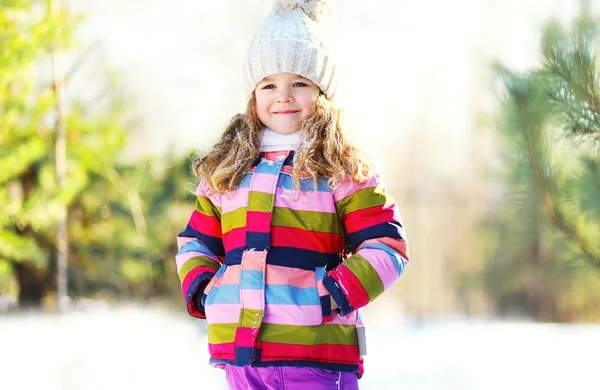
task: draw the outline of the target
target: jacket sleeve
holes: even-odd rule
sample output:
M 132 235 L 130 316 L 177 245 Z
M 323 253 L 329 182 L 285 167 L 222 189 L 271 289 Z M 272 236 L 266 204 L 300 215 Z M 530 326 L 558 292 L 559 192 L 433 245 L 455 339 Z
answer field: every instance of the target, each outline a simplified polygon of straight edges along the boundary
M 193 299 L 196 293 L 202 294 L 205 287 L 222 265 L 224 257 L 224 249 L 222 240 L 220 196 L 216 195 L 211 195 L 210 190 L 203 178 L 197 187 L 195 208 L 184 231 L 179 234 L 177 238 L 179 251 L 176 256 L 177 270 L 179 277 L 183 296 L 187 307 L 188 313 L 192 316 L 200 318 L 206 318 L 205 311 L 200 299 Z
M 338 215 L 347 233 L 353 255 L 345 259 L 343 263 L 326 275 L 323 281 L 324 285 L 338 305 L 341 315 L 345 315 L 368 304 L 394 284 L 402 274 L 409 260 L 406 234 L 394 199 L 388 194 L 384 183 L 379 175 L 375 174 L 370 180 L 362 184 L 348 180 L 337 187 L 334 192 L 335 207 Z

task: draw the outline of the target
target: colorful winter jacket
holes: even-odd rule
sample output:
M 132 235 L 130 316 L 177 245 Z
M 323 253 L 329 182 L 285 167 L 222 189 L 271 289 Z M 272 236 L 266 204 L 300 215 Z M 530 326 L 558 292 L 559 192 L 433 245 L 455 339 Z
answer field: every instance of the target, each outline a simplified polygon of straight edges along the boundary
M 348 180 L 332 191 L 323 177 L 314 187 L 312 179 L 300 179 L 300 191 L 295 190 L 291 176 L 293 151 L 263 153 L 237 189 L 221 195 L 212 193 L 203 179 L 198 186 L 196 205 L 187 227 L 178 237 L 179 250 L 176 259 L 183 294 L 190 316 L 207 319 L 210 363 L 216 366 L 227 364 L 238 366 L 299 366 L 341 371 L 362 371 L 357 332 L 363 325 L 357 310 L 375 299 L 401 276 L 408 261 L 406 236 L 397 207 L 378 174 L 362 185 Z M 330 296 L 334 298 L 340 309 L 331 310 Z M 192 299 L 195 293 L 204 294 L 202 300 Z

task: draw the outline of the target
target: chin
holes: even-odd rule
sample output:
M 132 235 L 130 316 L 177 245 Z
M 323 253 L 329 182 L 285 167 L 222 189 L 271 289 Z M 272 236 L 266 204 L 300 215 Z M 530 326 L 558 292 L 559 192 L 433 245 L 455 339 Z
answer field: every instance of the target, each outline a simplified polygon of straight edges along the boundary
M 286 128 L 284 129 L 273 129 L 275 132 L 283 135 L 287 135 L 292 134 L 300 130 L 301 129 L 294 129 Z

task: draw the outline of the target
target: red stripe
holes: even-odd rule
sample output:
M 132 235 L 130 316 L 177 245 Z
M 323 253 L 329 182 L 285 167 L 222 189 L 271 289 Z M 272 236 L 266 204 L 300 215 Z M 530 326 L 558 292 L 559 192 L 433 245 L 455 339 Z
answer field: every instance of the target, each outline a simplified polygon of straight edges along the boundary
M 357 364 L 359 359 L 359 355 L 358 346 L 324 344 L 316 345 L 299 345 L 262 342 L 257 344 L 261 344 L 262 351 L 261 356 L 261 361 L 288 360 L 314 360 L 334 363 Z M 356 359 L 348 360 L 353 357 Z
M 338 283 L 338 284 L 348 299 L 353 308 L 357 309 L 362 307 L 369 303 L 369 297 L 366 291 L 360 282 L 352 272 L 347 267 L 342 264 L 328 274 Z
M 236 248 L 245 246 L 246 242 L 246 227 L 234 229 L 227 233 L 223 234 L 223 244 L 226 251 L 228 251 L 232 248 Z
M 191 285 L 198 275 L 204 272 L 209 272 L 216 273 L 215 269 L 209 267 L 203 266 L 199 266 L 195 268 L 188 272 L 183 281 L 182 286 L 182 293 L 185 300 L 190 285 Z
M 234 342 L 229 342 L 231 343 L 213 344 L 209 343 L 209 352 L 211 356 L 217 358 L 221 358 L 230 360 L 234 360 L 234 356 L 235 344 Z M 231 355 L 226 357 L 221 357 L 225 355 Z
M 266 212 L 248 211 L 246 215 L 246 226 L 248 231 L 254 232 L 265 233 L 269 233 L 271 225 L 271 213 Z
M 310 250 L 325 253 L 336 253 L 343 249 L 343 239 L 341 235 L 332 233 L 327 233 L 308 231 L 302 229 L 296 228 L 273 226 L 271 229 L 271 246 L 279 246 Z
M 260 330 L 260 328 L 254 328 L 238 327 L 236 331 L 235 338 L 235 346 L 240 347 L 253 347 L 255 343 L 257 337 Z
M 310 360 L 334 363 L 349 364 L 359 364 L 359 355 L 358 346 L 328 344 L 312 345 L 300 345 L 264 342 L 257 341 L 256 348 L 261 348 L 261 361 L 265 362 L 269 361 L 286 360 Z M 229 360 L 235 360 L 234 343 L 224 343 L 222 344 L 209 344 L 209 354 L 214 358 Z
M 359 210 L 346 214 L 343 219 L 344 225 L 348 233 L 353 233 L 360 230 L 374 226 L 381 223 L 398 221 L 394 218 L 398 216 L 396 205 L 387 207 L 377 206 Z
M 195 230 L 204 234 L 217 238 L 221 238 L 222 234 L 221 229 L 221 225 L 219 219 L 215 217 L 205 215 L 196 210 L 194 210 L 190 218 L 189 225 Z

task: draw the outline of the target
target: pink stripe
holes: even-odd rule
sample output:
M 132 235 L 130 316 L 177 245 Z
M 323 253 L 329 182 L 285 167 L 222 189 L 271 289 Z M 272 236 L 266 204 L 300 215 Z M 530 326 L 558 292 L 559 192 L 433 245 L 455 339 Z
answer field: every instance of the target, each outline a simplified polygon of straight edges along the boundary
M 324 296 L 329 295 L 329 291 L 325 288 L 323 284 L 323 280 L 319 280 L 318 282 L 317 280 L 317 287 L 318 295 L 320 296 Z
M 222 199 L 222 215 L 236 210 L 243 207 L 247 207 L 248 203 L 248 197 L 249 187 L 240 188 L 225 194 Z
M 288 191 L 278 186 L 275 199 L 275 207 L 282 207 L 300 211 L 312 211 L 319 212 L 336 213 L 336 211 L 332 193 L 321 191 L 309 192 L 311 191 L 302 191 L 299 193 L 292 191 Z
M 253 192 L 254 191 L 269 193 L 272 193 L 275 184 L 275 180 L 279 177 L 271 174 L 261 173 L 254 173 L 254 178 L 253 176 L 251 187 Z
M 222 277 L 223 281 L 222 284 L 227 285 L 239 285 L 240 283 L 240 276 L 241 266 L 239 265 L 231 265 L 233 266 L 228 266 L 226 271 L 223 275 Z
M 264 309 L 264 294 L 265 294 L 264 290 L 240 289 L 240 296 L 242 304 L 245 309 L 253 309 L 260 310 Z
M 177 272 L 179 273 L 184 264 L 191 258 L 196 257 L 200 257 L 200 256 L 208 258 L 214 261 L 220 266 L 220 262 L 217 257 L 213 256 L 210 256 L 200 252 L 194 251 L 189 251 L 191 252 L 186 252 L 180 255 L 176 255 Z
M 247 250 L 243 252 L 242 259 L 243 270 L 251 270 L 264 271 L 266 263 L 267 251 L 261 251 Z
M 196 190 L 196 195 L 199 196 L 203 196 L 208 198 L 213 204 L 214 205 L 218 207 L 221 207 L 221 203 L 220 196 L 217 194 L 213 194 L 212 190 L 209 188 L 207 184 L 205 179 L 202 179 L 199 184 Z
M 379 175 L 375 174 L 366 182 L 362 184 L 357 183 L 348 179 L 342 183 L 335 189 L 334 194 L 335 202 L 349 196 L 360 190 L 364 188 L 368 188 L 382 186 L 384 185 L 383 181 Z
M 189 237 L 177 237 L 178 250 L 179 250 L 187 243 L 193 240 L 195 240 L 195 238 Z
M 266 306 L 265 312 L 264 323 L 287 325 L 307 326 L 316 325 L 321 325 L 323 316 L 322 310 L 320 305 L 304 305 L 300 306 L 294 305 L 276 305 L 270 304 Z
M 345 316 L 341 316 L 337 311 L 332 311 L 332 321 L 327 323 L 328 324 L 339 325 L 354 325 L 357 321 L 357 311 L 355 310 Z
M 208 324 L 224 323 L 239 323 L 241 305 L 238 303 L 233 304 L 215 304 L 209 305 L 205 308 L 207 319 Z
M 384 290 L 387 290 L 398 278 L 398 273 L 396 268 L 393 263 L 393 261 L 387 253 L 382 250 L 368 248 L 366 249 L 361 249 L 357 254 L 362 256 L 371 264 L 378 274 L 384 286 Z
M 406 240 L 397 238 L 383 237 L 367 240 L 362 243 L 361 246 L 368 243 L 373 243 L 384 244 L 390 247 L 400 254 L 404 259 L 404 260 L 409 261 L 408 252 L 408 245 Z M 360 245 L 358 249 L 360 250 Z
M 315 287 L 316 278 L 315 277 L 315 272 L 311 271 L 293 268 L 274 265 L 266 265 L 266 283 L 269 285 L 287 285 L 300 288 Z

